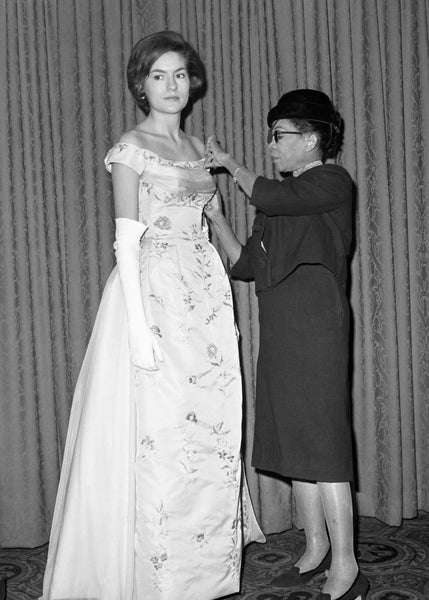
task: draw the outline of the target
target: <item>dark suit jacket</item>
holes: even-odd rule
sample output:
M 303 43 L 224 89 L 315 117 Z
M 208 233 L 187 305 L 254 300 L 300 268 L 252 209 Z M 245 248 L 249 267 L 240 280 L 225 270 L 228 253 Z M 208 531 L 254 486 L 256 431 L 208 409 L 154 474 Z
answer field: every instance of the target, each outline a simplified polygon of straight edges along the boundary
M 345 287 L 347 279 L 347 256 L 350 248 L 352 236 L 352 209 L 353 183 L 347 171 L 338 165 L 326 164 L 309 169 L 297 177 L 288 176 L 281 181 L 258 177 L 255 182 L 250 201 L 258 210 L 253 227 L 252 234 L 243 248 L 239 259 L 231 269 L 231 275 L 235 278 L 255 281 L 256 292 L 272 287 L 282 281 L 300 264 L 320 264 L 331 270 Z

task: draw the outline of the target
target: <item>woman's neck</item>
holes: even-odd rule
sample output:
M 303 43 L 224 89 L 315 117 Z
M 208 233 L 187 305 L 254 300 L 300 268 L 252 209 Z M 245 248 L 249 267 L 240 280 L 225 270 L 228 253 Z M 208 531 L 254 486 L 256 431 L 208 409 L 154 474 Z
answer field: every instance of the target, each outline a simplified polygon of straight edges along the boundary
M 180 114 L 154 114 L 150 113 L 146 119 L 136 127 L 142 131 L 153 134 L 177 142 L 181 140 L 183 136 L 183 133 L 180 128 Z
M 180 128 L 180 114 L 171 115 L 162 113 L 161 115 L 151 113 L 145 120 L 138 124 L 136 128 L 138 139 L 138 145 L 157 154 L 161 157 L 169 160 L 180 161 L 180 160 L 191 161 L 200 160 L 204 153 L 204 144 L 198 144 L 196 139 L 185 134 Z

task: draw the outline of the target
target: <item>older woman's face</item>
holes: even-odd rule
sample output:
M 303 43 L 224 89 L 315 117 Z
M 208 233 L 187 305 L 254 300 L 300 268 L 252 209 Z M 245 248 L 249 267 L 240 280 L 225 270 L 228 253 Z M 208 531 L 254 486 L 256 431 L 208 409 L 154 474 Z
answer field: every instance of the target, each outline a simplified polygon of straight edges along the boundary
M 269 148 L 271 157 L 276 167 L 279 172 L 288 172 L 293 171 L 307 164 L 315 159 L 314 153 L 317 140 L 314 135 L 302 133 L 297 130 L 296 126 L 287 119 L 281 119 L 273 123 L 269 138 Z

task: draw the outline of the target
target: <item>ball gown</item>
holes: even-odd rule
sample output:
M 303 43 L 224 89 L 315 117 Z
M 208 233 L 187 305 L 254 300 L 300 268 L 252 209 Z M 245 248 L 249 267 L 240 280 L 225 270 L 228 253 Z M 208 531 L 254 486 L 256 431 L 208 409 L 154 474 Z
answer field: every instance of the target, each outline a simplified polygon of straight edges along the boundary
M 139 174 L 139 220 L 148 226 L 140 245 L 140 277 L 145 316 L 164 353 L 158 371 L 146 371 L 132 366 L 128 344 L 127 315 L 117 267 L 113 270 L 105 286 L 96 321 L 75 390 L 52 529 L 42 600 L 210 600 L 239 591 L 242 547 L 251 541 L 265 541 L 251 505 L 241 461 L 242 393 L 237 334 L 229 280 L 218 253 L 209 240 L 202 209 L 216 191 L 213 179 L 204 167 L 204 161 L 170 161 L 135 145 L 118 143 L 108 153 L 104 162 L 109 171 L 113 163 L 122 163 Z

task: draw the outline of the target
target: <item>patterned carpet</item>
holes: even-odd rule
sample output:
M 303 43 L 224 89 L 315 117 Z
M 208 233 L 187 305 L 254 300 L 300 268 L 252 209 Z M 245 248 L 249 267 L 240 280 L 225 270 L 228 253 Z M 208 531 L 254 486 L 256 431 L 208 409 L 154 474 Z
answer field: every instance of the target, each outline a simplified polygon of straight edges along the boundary
M 404 521 L 401 527 L 389 527 L 372 518 L 359 518 L 358 557 L 363 572 L 367 575 L 371 585 L 367 600 L 429 600 L 429 513 L 421 512 L 418 518 Z M 227 600 L 312 600 L 322 588 L 324 575 L 317 575 L 311 582 L 312 587 L 304 586 L 300 589 L 283 591 L 270 587 L 270 581 L 295 561 L 303 547 L 304 541 L 303 532 L 295 530 L 289 530 L 283 533 L 268 536 L 267 544 L 251 544 L 246 551 L 241 594 L 229 596 Z M 42 580 L 47 548 L 45 547 L 30 549 L 4 549 L 0 551 L 0 577 L 7 578 L 7 600 L 35 600 L 41 592 Z

